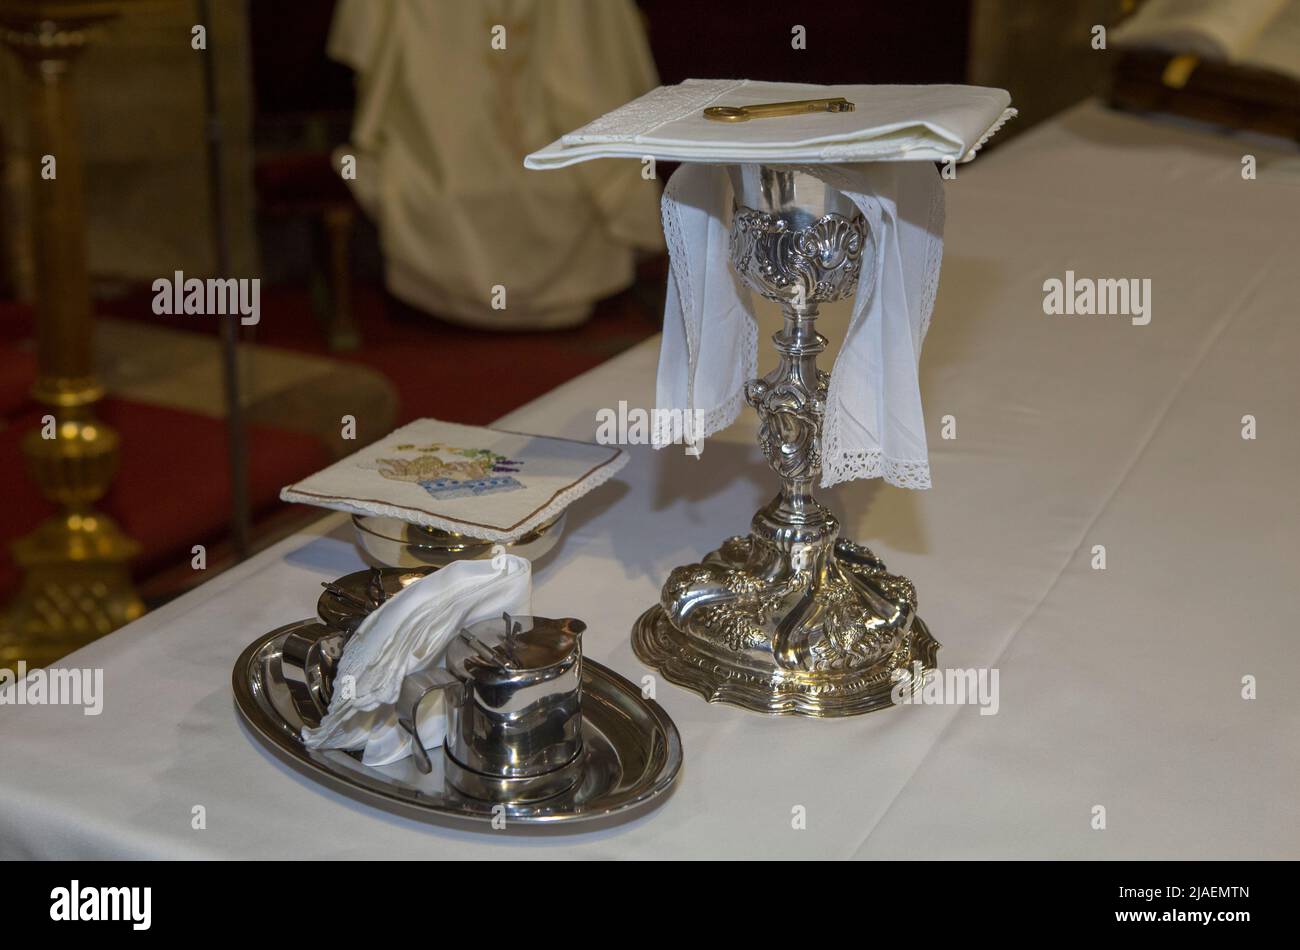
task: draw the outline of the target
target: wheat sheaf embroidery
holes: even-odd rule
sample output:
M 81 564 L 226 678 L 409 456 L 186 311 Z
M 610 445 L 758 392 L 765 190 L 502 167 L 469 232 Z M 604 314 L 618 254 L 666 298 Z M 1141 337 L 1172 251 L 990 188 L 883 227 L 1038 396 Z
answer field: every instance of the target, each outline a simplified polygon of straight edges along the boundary
M 475 496 L 516 490 L 526 487 L 514 476 L 524 463 L 484 448 L 463 448 L 440 443 L 421 445 L 404 443 L 394 446 L 393 452 L 416 453 L 408 457 L 382 457 L 366 467 L 375 468 L 384 478 L 418 484 L 434 498 L 443 499 Z

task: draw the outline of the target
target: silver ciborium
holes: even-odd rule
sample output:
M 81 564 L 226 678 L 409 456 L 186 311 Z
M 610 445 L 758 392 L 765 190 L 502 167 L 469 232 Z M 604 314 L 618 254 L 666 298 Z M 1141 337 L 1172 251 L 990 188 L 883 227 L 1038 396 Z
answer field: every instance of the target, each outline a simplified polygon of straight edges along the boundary
M 868 247 L 867 222 L 849 198 L 809 174 L 773 166 L 728 166 L 735 198 L 730 235 L 730 261 L 742 280 L 757 293 L 782 305 L 785 326 L 772 337 L 780 360 L 769 374 L 746 383 L 746 401 L 759 413 L 759 446 L 781 482 L 780 492 L 752 518 L 750 534 L 732 537 L 698 563 L 674 568 L 662 590 L 660 602 L 640 617 L 633 630 L 636 655 L 670 680 L 707 698 L 767 713 L 829 717 L 855 715 L 891 705 L 895 686 L 907 692 L 920 686 L 915 668 L 933 669 L 939 645 L 918 615 L 915 589 L 908 579 L 889 573 L 871 550 L 839 536 L 839 520 L 812 495 L 820 475 L 822 428 L 829 376 L 815 365 L 827 342 L 814 328 L 819 304 L 853 295 Z

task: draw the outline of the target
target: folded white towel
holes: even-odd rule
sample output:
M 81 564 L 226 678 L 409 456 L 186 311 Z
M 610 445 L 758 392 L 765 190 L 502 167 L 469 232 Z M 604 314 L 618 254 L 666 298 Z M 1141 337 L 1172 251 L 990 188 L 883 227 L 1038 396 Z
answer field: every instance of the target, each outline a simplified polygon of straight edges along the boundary
M 338 665 L 333 696 L 326 716 L 317 728 L 303 727 L 304 744 L 311 749 L 364 750 L 363 763 L 374 766 L 389 764 L 411 755 L 412 739 L 399 725 L 396 705 L 405 676 L 441 663 L 446 648 L 465 626 L 506 613 L 522 616 L 531 614 L 531 566 L 528 559 L 501 553 L 490 560 L 457 561 L 406 587 L 369 615 L 348 642 Z M 447 727 L 443 695 L 430 696 L 421 706 L 418 726 L 424 747 L 433 749 L 443 743 Z M 350 690 L 341 687 L 350 681 Z
M 525 158 L 527 168 L 556 168 L 601 157 L 626 157 L 710 163 L 833 163 L 874 161 L 967 161 L 1002 124 L 1016 114 L 1006 90 L 960 85 L 816 85 L 738 80 L 689 80 L 677 85 L 661 87 L 599 118 Z M 702 110 L 711 105 L 741 105 L 842 96 L 855 104 L 854 112 L 813 113 L 733 123 L 705 119 Z

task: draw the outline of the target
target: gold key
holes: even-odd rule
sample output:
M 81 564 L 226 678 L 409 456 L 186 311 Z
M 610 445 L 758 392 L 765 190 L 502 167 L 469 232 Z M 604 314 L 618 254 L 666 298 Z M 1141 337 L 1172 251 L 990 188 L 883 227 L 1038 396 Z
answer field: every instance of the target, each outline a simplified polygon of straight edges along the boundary
M 740 122 L 755 118 L 763 118 L 819 112 L 830 112 L 834 113 L 854 111 L 855 104 L 841 97 L 757 104 L 745 106 L 714 106 L 704 109 L 704 115 L 706 119 L 725 122 Z

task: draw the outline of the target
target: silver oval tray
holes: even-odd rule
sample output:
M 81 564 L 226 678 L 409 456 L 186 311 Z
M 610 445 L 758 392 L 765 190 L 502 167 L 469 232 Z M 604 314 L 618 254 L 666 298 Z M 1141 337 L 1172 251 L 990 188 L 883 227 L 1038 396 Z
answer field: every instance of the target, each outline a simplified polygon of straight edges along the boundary
M 365 766 L 358 755 L 338 750 L 309 750 L 301 743 L 301 726 L 318 722 L 319 713 L 309 694 L 294 683 L 304 671 L 294 671 L 283 653 L 284 642 L 292 633 L 304 637 L 337 635 L 313 618 L 291 623 L 259 638 L 241 654 L 231 675 L 237 709 L 256 737 L 271 751 L 313 779 L 348 796 L 408 817 L 434 822 L 452 820 L 480 823 L 483 828 L 504 817 L 505 824 L 558 825 L 625 816 L 656 801 L 672 787 L 682 763 L 682 747 L 676 726 L 657 703 L 643 698 L 639 689 L 612 670 L 586 657 L 583 661 L 583 734 L 587 760 L 583 778 L 568 793 L 530 805 L 497 804 L 464 796 L 445 784 L 441 755 L 433 755 L 433 772 L 421 775 L 410 758 L 382 767 Z

